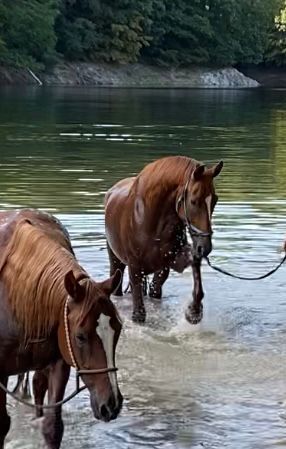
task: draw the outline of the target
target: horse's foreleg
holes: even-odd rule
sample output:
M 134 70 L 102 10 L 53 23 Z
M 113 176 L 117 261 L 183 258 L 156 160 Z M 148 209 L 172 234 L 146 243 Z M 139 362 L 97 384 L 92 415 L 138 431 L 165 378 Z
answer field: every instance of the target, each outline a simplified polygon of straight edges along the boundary
M 30 388 L 29 381 L 29 372 L 27 372 L 25 373 L 19 374 L 18 377 L 16 385 L 13 390 L 13 392 L 23 398 L 31 398 Z
M 202 300 L 204 295 L 201 278 L 201 260 L 197 261 L 192 262 L 193 279 L 194 281 L 193 290 L 193 301 L 188 307 L 185 314 L 186 318 L 191 324 L 195 324 L 199 323 L 202 319 L 203 315 L 203 309 Z
M 120 261 L 117 257 L 113 252 L 108 243 L 107 244 L 107 248 L 109 257 L 110 265 L 110 276 L 113 276 L 117 269 L 121 270 L 122 275 L 121 280 L 115 291 L 112 293 L 116 296 L 121 296 L 123 295 L 122 288 L 123 280 L 123 276 L 126 265 Z
M 35 400 L 35 404 L 38 405 L 43 405 L 45 396 L 48 389 L 48 376 L 49 372 L 48 369 L 44 369 L 46 370 L 37 371 L 34 373 L 33 380 L 33 392 Z M 38 418 L 43 416 L 43 409 L 41 408 L 37 408 L 36 411 L 36 417 Z
M 13 393 L 17 394 L 20 393 L 21 389 L 24 379 L 25 374 L 24 373 L 20 373 L 22 374 L 19 374 L 17 378 L 17 382 L 13 390 Z
M 145 322 L 146 317 L 146 313 L 143 298 L 144 277 L 140 270 L 136 270 L 136 271 L 129 267 L 129 277 L 130 281 L 133 300 L 133 309 L 132 320 L 136 322 Z
M 58 407 L 46 410 L 42 430 L 45 440 L 48 449 L 59 449 L 60 447 L 64 430 L 64 426 L 62 418 L 62 407 L 58 405 Z M 62 360 L 60 360 L 49 367 L 48 384 L 48 403 L 53 404 L 63 399 L 66 385 L 68 381 L 70 371 L 70 367 Z
M 25 377 L 23 385 L 23 396 L 26 398 L 30 398 L 31 396 L 30 388 L 29 375 L 29 370 L 25 375 Z
M 7 415 L 6 402 L 6 394 L 1 388 L 0 390 L 0 449 L 4 449 L 4 441 L 7 434 L 10 428 L 10 418 L 8 414 Z M 0 380 L 4 385 L 6 388 L 8 381 L 8 377 L 0 376 Z
M 160 299 L 161 299 L 162 295 L 162 287 L 165 282 L 168 278 L 170 270 L 168 266 L 162 270 L 155 273 L 149 287 L 149 296 L 153 298 Z

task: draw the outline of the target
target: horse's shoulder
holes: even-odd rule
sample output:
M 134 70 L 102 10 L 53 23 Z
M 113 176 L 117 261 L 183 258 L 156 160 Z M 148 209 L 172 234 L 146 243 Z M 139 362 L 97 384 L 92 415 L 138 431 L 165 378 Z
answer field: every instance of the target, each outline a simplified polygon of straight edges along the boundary
M 128 177 L 130 178 L 126 178 L 119 181 L 110 188 L 107 192 L 105 196 L 105 204 L 107 205 L 110 199 L 120 198 L 128 196 L 136 178 L 137 177 Z

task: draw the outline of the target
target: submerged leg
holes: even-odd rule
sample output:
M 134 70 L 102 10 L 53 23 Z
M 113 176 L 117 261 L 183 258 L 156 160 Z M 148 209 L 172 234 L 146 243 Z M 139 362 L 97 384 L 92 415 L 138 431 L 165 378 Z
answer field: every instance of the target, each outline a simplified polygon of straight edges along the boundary
M 18 394 L 16 393 L 20 393 L 21 389 L 24 379 L 25 374 L 23 373 L 22 373 L 18 375 L 17 380 L 17 381 L 15 388 L 14 386 L 13 393 Z
M 162 287 L 165 282 L 168 278 L 170 270 L 168 267 L 167 267 L 162 270 L 155 273 L 149 287 L 149 296 L 153 298 L 160 299 L 161 299 L 162 295 Z
M 147 276 L 143 276 L 142 283 L 142 288 L 143 296 L 146 296 L 147 294 L 148 282 L 148 278 Z
M 22 373 L 18 375 L 18 377 L 16 385 L 13 390 L 13 392 L 23 398 L 31 398 L 30 388 L 29 381 L 29 372 L 25 373 Z
M 189 305 L 186 311 L 185 316 L 187 320 L 192 324 L 197 324 L 202 320 L 203 314 L 203 309 L 202 300 L 204 296 L 201 278 L 201 260 L 192 262 L 192 267 L 194 283 L 193 290 L 193 301 Z
M 107 248 L 109 257 L 110 265 L 110 276 L 113 276 L 117 269 L 121 270 L 122 276 L 121 280 L 120 282 L 116 289 L 113 293 L 116 296 L 121 296 L 123 295 L 122 288 L 124 271 L 126 266 L 125 264 L 121 262 L 113 252 L 108 243 L 107 244 Z
M 30 398 L 31 396 L 30 388 L 29 375 L 29 371 L 25 374 L 25 378 L 23 386 L 23 396 L 27 398 Z
M 10 418 L 8 414 L 7 413 L 6 405 L 7 401 L 6 394 L 1 388 L 0 390 L 0 449 L 4 449 L 4 442 L 6 435 L 7 435 L 10 428 Z M 6 388 L 8 381 L 8 377 L 0 376 L 0 380 L 4 385 Z
M 142 272 L 139 270 L 135 271 L 129 267 L 129 275 L 132 293 L 133 301 L 133 309 L 132 320 L 136 322 L 145 322 L 146 317 L 146 313 L 143 298 L 143 288 L 144 284 Z
M 35 404 L 38 405 L 43 405 L 45 396 L 48 389 L 48 369 L 45 370 L 37 371 L 36 371 L 33 377 L 33 392 L 35 400 Z M 36 412 L 36 417 L 38 418 L 43 416 L 43 409 L 37 407 Z
M 45 440 L 48 449 L 59 449 L 60 447 L 64 430 L 64 426 L 62 418 L 62 407 L 58 405 L 58 407 L 46 410 L 43 425 L 43 433 Z M 49 367 L 48 386 L 48 403 L 52 404 L 62 400 L 65 392 L 65 388 L 69 378 L 70 368 L 63 360 L 60 360 Z

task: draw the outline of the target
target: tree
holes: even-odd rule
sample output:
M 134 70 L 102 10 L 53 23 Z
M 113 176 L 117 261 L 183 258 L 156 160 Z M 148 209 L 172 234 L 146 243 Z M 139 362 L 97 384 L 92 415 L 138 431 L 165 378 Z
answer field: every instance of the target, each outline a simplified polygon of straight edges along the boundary
M 281 0 L 238 0 L 209 0 L 208 5 L 209 18 L 214 34 L 214 38 L 210 45 L 210 52 L 212 55 L 212 61 L 216 64 L 232 65 L 239 63 L 258 63 L 262 61 L 268 44 L 269 32 L 273 25 Z
M 142 61 L 173 66 L 195 64 L 219 65 L 217 66 L 250 63 L 256 64 L 266 59 L 269 63 L 286 64 L 285 52 L 285 27 L 273 27 L 275 17 L 285 4 L 285 0 L 12 0 L 0 0 L 0 62 L 18 66 L 43 67 L 55 61 L 57 54 L 61 54 L 64 59 L 74 61 L 102 61 L 124 63 Z
M 281 0 L 177 0 L 170 1 L 165 0 L 154 0 L 153 7 L 151 34 L 152 40 L 149 48 L 145 49 L 143 54 L 154 61 L 171 64 L 200 64 L 231 65 L 239 63 L 257 63 L 262 60 L 268 42 L 269 30 L 273 25 L 275 15 L 278 11 Z
M 6 62 L 18 66 L 23 66 L 28 65 L 40 67 L 45 65 L 55 55 L 54 50 L 56 41 L 56 37 L 54 29 L 54 24 L 57 13 L 57 2 L 53 0 L 15 0 L 12 2 L 8 0 L 2 0 L 0 11 L 1 22 L 0 35 L 0 58 Z
M 206 13 L 205 2 L 198 0 L 189 1 L 187 0 L 175 0 L 171 1 L 165 0 L 155 0 L 153 4 L 151 20 L 151 38 L 150 47 L 144 50 L 143 55 L 147 58 L 162 64 L 174 65 L 200 64 L 208 62 L 210 57 L 209 53 L 208 44 L 213 35 L 209 20 Z
M 275 65 L 279 67 L 286 65 L 286 1 L 284 1 L 281 8 L 280 13 L 276 18 L 275 23 L 269 37 L 268 47 L 266 52 L 265 59 L 266 64 L 271 65 Z
M 121 62 L 127 62 L 136 61 L 140 55 L 140 51 L 143 46 L 148 45 L 148 35 L 145 33 L 148 28 L 148 15 L 151 8 L 152 0 L 62 0 L 61 13 L 58 19 L 56 26 L 58 37 L 58 51 L 64 54 L 69 59 L 90 60 L 94 61 L 99 60 Z

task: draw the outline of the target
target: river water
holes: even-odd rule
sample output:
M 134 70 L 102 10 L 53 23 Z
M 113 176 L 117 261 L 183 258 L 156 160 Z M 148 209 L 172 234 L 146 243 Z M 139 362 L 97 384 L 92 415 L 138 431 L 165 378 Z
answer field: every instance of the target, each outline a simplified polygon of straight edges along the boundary
M 216 183 L 219 201 L 214 214 L 214 249 L 211 258 L 219 265 L 238 274 L 254 275 L 263 274 L 281 259 L 281 244 L 286 233 L 286 90 L 178 90 L 62 89 L 13 88 L 0 90 L 0 208 L 38 207 L 55 213 L 69 229 L 78 259 L 97 280 L 106 278 L 109 270 L 104 238 L 103 198 L 106 190 L 119 179 L 136 173 L 148 162 L 163 155 L 184 154 L 210 163 L 223 159 L 226 164 Z M 94 421 L 89 405 L 88 394 L 84 392 L 64 407 L 65 431 L 62 448 L 133 449 L 146 448 L 175 449 L 204 448 L 253 449 L 286 447 L 286 297 L 285 266 L 268 280 L 253 282 L 239 281 L 222 276 L 204 265 L 203 270 L 205 316 L 201 324 L 192 327 L 184 320 L 184 309 L 191 298 L 192 282 L 190 269 L 180 275 L 173 273 L 167 283 L 162 301 L 146 300 L 148 318 L 144 327 L 131 322 L 131 299 L 128 294 L 115 301 L 124 320 L 124 329 L 117 351 L 120 385 L 125 398 L 122 414 L 116 421 L 107 424 Z M 7 440 L 7 449 L 29 449 L 41 447 L 40 425 L 28 409 L 9 401 L 9 411 L 13 418 L 13 424 Z M 69 390 L 74 388 L 71 378 Z

